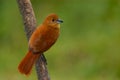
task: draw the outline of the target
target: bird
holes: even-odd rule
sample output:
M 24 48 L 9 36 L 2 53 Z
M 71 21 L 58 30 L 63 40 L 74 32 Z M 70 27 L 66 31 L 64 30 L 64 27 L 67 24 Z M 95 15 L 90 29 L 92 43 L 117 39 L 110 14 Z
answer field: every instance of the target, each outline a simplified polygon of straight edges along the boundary
M 26 76 L 30 74 L 33 66 L 40 56 L 46 51 L 51 48 L 51 47 L 57 40 L 60 34 L 60 23 L 62 23 L 64 22 L 60 19 L 59 18 L 57 14 L 53 13 L 51 14 L 49 14 L 45 19 L 40 26 L 38 26 L 32 34 L 28 42 L 28 51 L 24 58 L 21 61 L 18 66 L 18 69 L 20 73 L 26 75 Z

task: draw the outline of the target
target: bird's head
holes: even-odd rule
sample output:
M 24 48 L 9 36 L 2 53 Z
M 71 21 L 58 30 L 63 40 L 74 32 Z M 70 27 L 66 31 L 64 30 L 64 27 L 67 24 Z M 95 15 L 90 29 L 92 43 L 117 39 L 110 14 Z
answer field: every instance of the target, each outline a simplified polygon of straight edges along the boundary
M 52 14 L 48 15 L 43 23 L 44 25 L 55 28 L 60 28 L 60 23 L 63 23 L 63 21 L 59 19 L 59 17 L 55 14 Z

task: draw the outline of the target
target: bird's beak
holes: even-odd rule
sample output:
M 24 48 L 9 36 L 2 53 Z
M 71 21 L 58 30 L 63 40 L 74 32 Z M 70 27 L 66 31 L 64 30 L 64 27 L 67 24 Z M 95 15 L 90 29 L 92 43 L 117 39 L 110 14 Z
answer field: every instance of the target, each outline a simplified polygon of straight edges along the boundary
M 57 23 L 61 24 L 59 23 L 63 23 L 64 22 L 60 19 L 58 19 L 57 22 Z

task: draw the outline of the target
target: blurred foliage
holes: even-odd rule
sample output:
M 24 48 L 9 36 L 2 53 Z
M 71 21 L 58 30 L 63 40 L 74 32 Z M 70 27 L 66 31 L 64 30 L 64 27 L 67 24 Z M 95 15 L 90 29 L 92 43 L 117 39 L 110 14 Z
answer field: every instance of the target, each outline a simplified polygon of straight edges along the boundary
M 48 62 L 48 67 L 51 79 L 52 80 L 120 80 L 120 25 L 120 1 L 118 0 L 31 0 L 35 13 L 37 20 L 37 24 L 39 25 L 49 13 L 57 13 L 64 22 L 61 26 L 61 34 L 58 41 L 57 42 L 49 51 L 45 52 Z M 17 69 L 18 64 L 25 54 L 27 50 L 27 40 L 25 34 L 22 20 L 17 4 L 16 0 L 0 0 L 0 80 L 37 80 L 35 70 L 34 68 L 33 71 L 31 75 L 27 78 L 19 73 Z

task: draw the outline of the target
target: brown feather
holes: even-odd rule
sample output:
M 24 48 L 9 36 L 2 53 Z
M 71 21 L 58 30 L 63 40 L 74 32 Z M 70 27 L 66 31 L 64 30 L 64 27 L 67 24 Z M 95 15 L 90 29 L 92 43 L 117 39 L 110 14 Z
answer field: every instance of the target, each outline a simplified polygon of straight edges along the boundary
M 19 72 L 26 75 L 29 75 L 31 71 L 34 64 L 38 58 L 39 58 L 40 54 L 34 54 L 30 51 L 28 51 L 28 52 L 24 58 L 20 63 L 18 67 Z

